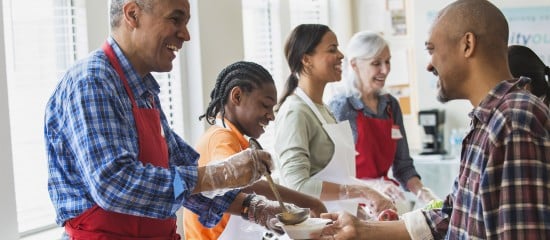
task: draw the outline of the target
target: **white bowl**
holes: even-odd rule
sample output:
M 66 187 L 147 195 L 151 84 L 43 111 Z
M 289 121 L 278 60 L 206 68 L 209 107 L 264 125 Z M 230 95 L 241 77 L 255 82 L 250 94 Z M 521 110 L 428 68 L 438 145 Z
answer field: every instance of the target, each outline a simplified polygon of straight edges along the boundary
M 331 219 L 313 218 L 309 218 L 301 223 L 294 225 L 285 225 L 279 222 L 277 225 L 282 227 L 289 237 L 296 240 L 299 239 L 307 239 L 318 238 L 321 236 L 322 230 L 327 224 L 331 222 Z

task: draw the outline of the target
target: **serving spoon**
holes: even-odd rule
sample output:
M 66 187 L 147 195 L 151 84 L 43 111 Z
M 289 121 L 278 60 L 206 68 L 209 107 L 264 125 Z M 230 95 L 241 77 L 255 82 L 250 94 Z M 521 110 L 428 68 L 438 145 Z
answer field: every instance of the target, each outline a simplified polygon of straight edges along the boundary
M 293 209 L 289 210 L 283 203 L 282 199 L 279 192 L 276 187 L 274 182 L 271 176 L 271 172 L 266 165 L 267 171 L 264 175 L 266 178 L 270 187 L 274 194 L 279 204 L 281 209 L 283 210 L 282 213 L 276 214 L 277 219 L 282 223 L 286 225 L 294 225 L 303 222 L 309 218 L 310 212 L 310 208 L 301 208 Z M 257 140 L 253 138 L 249 138 L 249 147 L 252 149 L 261 150 L 263 149 Z

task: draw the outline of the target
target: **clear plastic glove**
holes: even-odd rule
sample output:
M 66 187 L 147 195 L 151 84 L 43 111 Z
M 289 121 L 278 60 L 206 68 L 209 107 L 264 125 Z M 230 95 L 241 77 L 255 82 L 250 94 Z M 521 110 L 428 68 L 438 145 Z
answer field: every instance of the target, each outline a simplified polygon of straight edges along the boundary
M 368 186 L 362 185 L 340 185 L 340 199 L 345 199 L 360 198 L 364 199 L 365 206 L 367 213 L 371 218 L 379 215 L 383 210 L 390 209 L 396 210 L 395 205 L 391 198 L 380 192 Z
M 403 201 L 407 200 L 406 199 L 403 190 L 397 186 L 394 182 L 383 179 L 380 179 L 371 186 L 375 189 L 385 194 L 391 198 L 394 202 Z
M 399 201 L 405 201 L 406 199 L 403 190 L 397 186 L 392 183 L 388 184 L 386 184 L 383 189 L 380 189 L 380 191 L 389 196 L 392 200 L 396 202 Z
M 276 201 L 269 200 L 263 196 L 256 195 L 252 198 L 248 212 L 248 220 L 255 223 L 265 227 L 269 230 L 281 235 L 284 234 L 284 230 L 281 227 L 277 226 L 278 221 L 275 215 L 284 211 L 280 207 L 279 203 Z M 285 206 L 290 210 L 294 209 L 298 209 L 299 207 L 293 204 L 285 203 Z
M 261 178 L 264 173 L 270 171 L 273 165 L 271 156 L 268 152 L 261 150 L 255 150 L 247 149 L 231 156 L 224 160 L 211 165 L 205 166 L 204 174 L 200 178 L 198 181 L 201 186 L 201 191 L 226 190 L 249 186 Z
M 426 187 L 423 187 L 419 190 L 418 190 L 416 195 L 418 200 L 424 204 L 429 202 L 432 200 L 440 200 L 440 198 L 435 195 L 435 194 L 430 188 Z
M 368 220 L 372 217 L 366 212 L 365 208 L 360 205 L 359 204 L 357 208 L 357 212 L 356 217 L 359 219 L 364 220 Z

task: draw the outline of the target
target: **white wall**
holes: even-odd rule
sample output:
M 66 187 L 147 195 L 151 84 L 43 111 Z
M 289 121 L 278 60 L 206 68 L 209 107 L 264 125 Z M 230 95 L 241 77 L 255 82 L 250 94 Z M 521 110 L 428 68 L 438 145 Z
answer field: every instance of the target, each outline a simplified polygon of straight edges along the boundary
M 2 195 L 0 199 L 0 232 L 2 239 L 18 239 L 18 226 L 16 209 L 14 183 L 12 158 L 10 122 L 8 98 L 7 78 L 5 56 L 4 26 L 3 19 L 3 6 L 1 1 L 0 3 L 0 133 L 0 191 Z
M 222 1 L 214 0 L 191 0 L 191 19 L 189 24 L 191 37 L 191 41 L 186 43 L 182 53 L 182 73 L 187 81 L 181 84 L 184 89 L 183 107 L 187 111 L 184 116 L 185 120 L 185 138 L 192 146 L 203 133 L 205 128 L 204 122 L 199 122 L 198 117 L 203 114 L 210 100 L 210 94 L 211 90 L 214 86 L 218 73 L 226 66 L 236 61 L 244 59 L 241 0 L 226 0 Z
M 88 50 L 92 51 L 100 47 L 105 41 L 109 33 L 109 11 L 108 7 L 109 5 L 109 1 L 99 0 L 101 1 L 93 1 L 87 0 L 85 4 L 87 15 L 86 13 L 86 18 L 88 34 Z
M 353 8 L 353 0 L 329 0 L 329 7 L 330 11 L 329 16 L 330 27 L 335 33 L 337 35 L 340 46 L 347 46 L 348 41 L 354 33 L 354 20 L 352 12 Z

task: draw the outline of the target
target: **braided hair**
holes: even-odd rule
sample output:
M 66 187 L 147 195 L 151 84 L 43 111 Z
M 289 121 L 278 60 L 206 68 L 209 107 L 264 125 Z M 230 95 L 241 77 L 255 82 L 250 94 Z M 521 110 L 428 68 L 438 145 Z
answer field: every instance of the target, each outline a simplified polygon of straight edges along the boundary
M 228 97 L 231 91 L 235 87 L 240 87 L 245 92 L 249 93 L 266 83 L 274 84 L 274 81 L 271 75 L 265 68 L 258 64 L 252 62 L 242 61 L 238 61 L 228 66 L 221 71 L 218 76 L 214 88 L 210 94 L 211 100 L 204 114 L 199 117 L 199 121 L 206 117 L 207 122 L 211 125 L 215 124 L 216 117 L 220 112 L 222 121 L 225 127 L 224 116 L 225 114 L 224 107 L 228 100 Z

